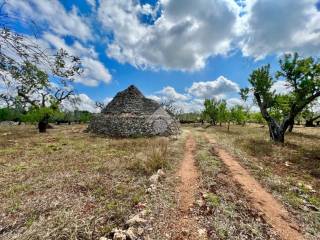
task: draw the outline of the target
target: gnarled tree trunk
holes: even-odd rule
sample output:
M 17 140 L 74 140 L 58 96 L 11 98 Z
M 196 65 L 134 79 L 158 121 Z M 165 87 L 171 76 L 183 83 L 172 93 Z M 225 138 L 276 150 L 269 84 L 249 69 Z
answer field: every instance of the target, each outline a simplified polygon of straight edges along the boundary
M 269 131 L 270 137 L 274 142 L 280 143 L 284 143 L 284 138 L 285 132 L 282 126 L 279 126 L 274 119 L 270 117 L 270 118 L 268 122 Z
M 291 122 L 292 123 L 294 120 L 294 118 L 290 117 L 292 118 L 285 119 L 281 125 L 279 125 L 275 119 L 269 114 L 267 110 L 267 106 L 262 102 L 259 94 L 257 93 L 254 94 L 260 109 L 261 113 L 263 117 L 266 121 L 268 125 L 269 129 L 269 133 L 270 137 L 274 142 L 279 143 L 284 143 L 284 136 L 287 129 Z
M 38 123 L 38 127 L 39 133 L 46 133 L 47 127 L 48 129 L 49 121 L 49 115 L 45 115 Z
M 314 127 L 315 125 L 314 126 L 314 121 L 315 121 L 320 118 L 320 114 L 319 116 L 317 116 L 313 118 L 306 120 L 305 127 Z
M 288 128 L 288 132 L 292 132 L 294 127 L 294 121 L 291 121 L 289 124 Z
M 306 120 L 305 127 L 314 127 L 313 120 L 312 119 L 310 120 Z
M 48 122 L 44 121 L 42 121 L 42 120 L 38 122 L 38 127 L 39 133 L 45 133 L 47 129 Z

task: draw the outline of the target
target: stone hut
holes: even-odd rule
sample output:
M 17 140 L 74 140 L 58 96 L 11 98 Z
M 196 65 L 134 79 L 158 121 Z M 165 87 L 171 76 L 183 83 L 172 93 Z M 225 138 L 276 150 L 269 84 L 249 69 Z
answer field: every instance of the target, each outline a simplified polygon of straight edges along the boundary
M 131 85 L 126 89 L 116 94 L 112 101 L 103 109 L 101 113 L 95 116 L 89 124 L 88 131 L 98 134 L 116 137 L 128 137 L 151 136 L 167 136 L 177 134 L 179 133 L 179 122 L 164 109 L 160 104 L 153 100 L 146 98 L 135 86 Z

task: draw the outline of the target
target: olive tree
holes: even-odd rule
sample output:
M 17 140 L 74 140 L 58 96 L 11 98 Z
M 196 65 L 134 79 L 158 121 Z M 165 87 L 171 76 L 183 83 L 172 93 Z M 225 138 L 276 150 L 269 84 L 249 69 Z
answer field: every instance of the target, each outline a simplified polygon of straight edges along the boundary
M 216 124 L 218 121 L 218 108 L 219 102 L 214 99 L 205 99 L 204 103 L 204 107 L 203 114 L 204 118 L 208 119 L 209 120 L 211 125 L 216 125 Z
M 314 124 L 315 120 L 316 122 L 319 118 L 320 120 L 320 112 L 314 111 L 311 106 L 308 106 L 301 114 L 302 116 L 305 120 L 305 126 L 308 127 L 312 127 L 316 126 Z
M 237 106 L 233 106 L 230 110 L 230 120 L 238 125 L 244 125 L 246 121 L 247 116 L 246 116 L 247 114 L 244 109 L 243 106 L 239 105 L 235 105 Z
M 283 143 L 285 134 L 290 125 L 292 126 L 297 115 L 302 112 L 304 108 L 320 96 L 320 61 L 311 57 L 303 58 L 299 57 L 297 53 L 293 54 L 285 54 L 283 58 L 279 60 L 280 66 L 280 70 L 276 72 L 275 77 L 271 76 L 270 69 L 270 65 L 263 66 L 253 71 L 249 78 L 250 88 L 241 89 L 241 96 L 245 101 L 248 97 L 248 93 L 252 92 L 256 102 L 260 109 L 262 115 L 268 124 L 270 136 L 273 141 Z M 280 121 L 275 119 L 270 113 L 270 111 L 277 103 L 277 95 L 272 89 L 274 81 L 274 77 L 285 81 L 290 89 L 288 103 L 288 111 L 282 112 L 282 116 Z
M 50 114 L 53 110 L 57 109 L 62 102 L 67 99 L 73 99 L 74 91 L 72 87 L 72 83 L 77 75 L 81 74 L 82 70 L 81 62 L 79 58 L 71 55 L 62 49 L 53 54 L 41 48 L 37 43 L 37 41 L 28 36 L 17 33 L 8 27 L 11 24 L 7 24 L 6 20 L 11 19 L 7 16 L 2 14 L 0 9 L 0 18 L 2 21 L 0 32 L 0 80 L 1 86 L 0 99 L 6 103 L 7 107 L 22 108 L 26 110 L 31 109 L 33 113 L 38 111 L 39 114 L 34 114 L 39 117 L 38 124 L 39 132 L 45 132 Z

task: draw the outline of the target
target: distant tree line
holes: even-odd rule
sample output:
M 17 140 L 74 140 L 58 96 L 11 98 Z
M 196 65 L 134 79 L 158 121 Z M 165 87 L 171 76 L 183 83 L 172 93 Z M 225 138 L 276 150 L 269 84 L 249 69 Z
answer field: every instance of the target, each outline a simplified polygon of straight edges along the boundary
M 48 123 L 64 124 L 79 123 L 87 123 L 93 118 L 93 113 L 86 111 L 75 110 L 73 111 L 61 111 L 57 110 L 53 111 L 51 108 L 31 109 L 27 111 L 23 109 L 9 108 L 0 108 L 0 122 L 6 121 L 10 121 L 15 122 L 18 124 L 23 123 L 38 123 L 41 118 L 50 111 L 48 120 L 47 118 Z

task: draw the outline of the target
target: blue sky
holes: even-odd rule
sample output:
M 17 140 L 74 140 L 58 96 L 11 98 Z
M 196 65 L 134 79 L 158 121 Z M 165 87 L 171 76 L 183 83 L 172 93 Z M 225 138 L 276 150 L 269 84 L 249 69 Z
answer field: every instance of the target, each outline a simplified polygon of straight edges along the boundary
M 172 100 L 185 111 L 199 110 L 204 99 L 208 97 L 224 98 L 228 100 L 229 105 L 241 103 L 238 93 L 239 89 L 248 85 L 247 79 L 252 70 L 264 64 L 270 63 L 274 72 L 277 68 L 278 57 L 285 52 L 297 51 L 303 55 L 320 56 L 320 1 L 311 0 L 198 0 L 81 0 L 69 1 L 9 0 L 4 10 L 18 19 L 13 26 L 14 30 L 31 37 L 35 29 L 29 24 L 31 20 L 37 25 L 37 43 L 50 51 L 63 47 L 68 51 L 81 57 L 86 72 L 74 85 L 84 104 L 78 107 L 94 111 L 94 101 L 107 101 L 119 91 L 132 84 L 136 85 L 144 94 L 158 101 Z M 277 91 L 287 91 L 282 81 L 275 84 Z

